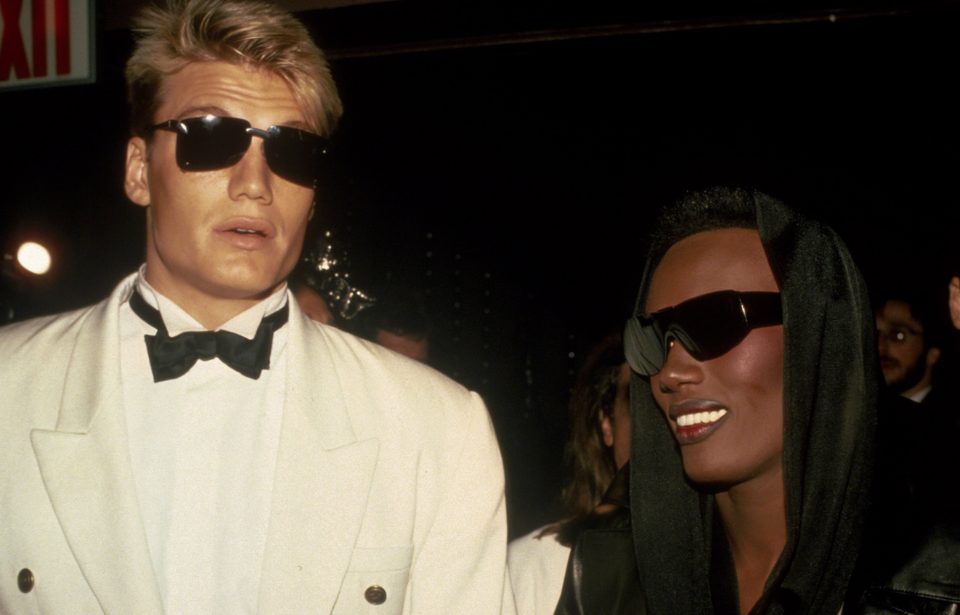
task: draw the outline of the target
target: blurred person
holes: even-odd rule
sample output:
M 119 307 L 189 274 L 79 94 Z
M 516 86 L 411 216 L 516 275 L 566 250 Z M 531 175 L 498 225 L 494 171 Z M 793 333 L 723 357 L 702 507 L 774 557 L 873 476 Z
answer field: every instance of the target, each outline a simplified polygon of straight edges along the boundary
M 431 356 L 431 340 L 433 329 L 422 295 L 410 289 L 394 286 L 388 286 L 376 294 L 376 303 L 359 318 L 356 327 L 360 335 L 386 348 L 420 362 L 429 363 Z
M 307 318 L 284 283 L 300 255 L 306 225 L 315 208 L 319 166 L 342 108 L 325 59 L 300 22 L 273 4 L 249 0 L 175 0 L 143 10 L 136 24 L 137 42 L 126 69 L 133 135 L 127 143 L 124 185 L 127 196 L 146 211 L 146 265 L 122 281 L 109 298 L 93 307 L 9 326 L 0 331 L 0 502 L 0 613 L 112 613 L 499 613 L 505 594 L 506 527 L 501 460 L 488 414 L 479 397 L 421 365 Z
M 887 294 L 876 303 L 875 315 L 880 363 L 885 383 L 892 391 L 921 404 L 930 394 L 933 388 L 934 369 L 941 357 L 942 343 L 934 313 L 919 297 L 900 292 Z
M 569 517 L 513 540 L 508 547 L 508 566 L 518 613 L 522 615 L 553 614 L 559 597 L 571 547 L 604 500 L 619 470 L 628 463 L 630 450 L 629 388 L 629 369 L 625 361 L 620 334 L 606 338 L 589 353 L 578 373 L 572 393 L 568 413 L 570 433 L 565 452 L 565 459 L 571 479 L 563 492 L 563 498 Z
M 299 283 L 295 284 L 291 283 L 291 290 L 302 312 L 311 319 L 322 324 L 332 325 L 336 324 L 335 318 L 326 301 L 322 295 L 307 284 Z
M 634 313 L 625 332 L 625 353 L 633 371 L 631 390 L 633 442 L 630 467 L 631 554 L 605 564 L 612 570 L 638 565 L 638 583 L 621 590 L 640 606 L 627 611 L 615 607 L 624 596 L 596 590 L 603 584 L 587 585 L 587 570 L 566 587 L 557 613 L 817 613 L 952 612 L 960 601 L 960 545 L 955 528 L 918 528 L 899 515 L 900 502 L 883 496 L 884 476 L 873 482 L 875 453 L 874 438 L 880 371 L 877 363 L 873 316 L 864 285 L 846 248 L 832 230 L 808 220 L 761 192 L 716 188 L 686 195 L 658 216 Z

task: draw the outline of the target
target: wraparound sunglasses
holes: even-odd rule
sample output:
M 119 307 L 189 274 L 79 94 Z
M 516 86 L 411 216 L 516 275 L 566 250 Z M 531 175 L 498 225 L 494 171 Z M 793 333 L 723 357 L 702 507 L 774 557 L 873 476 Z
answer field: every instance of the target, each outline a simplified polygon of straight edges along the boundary
M 207 115 L 202 117 L 166 121 L 151 127 L 151 130 L 167 130 L 177 133 L 176 158 L 178 166 L 184 171 L 208 171 L 227 168 L 239 162 L 249 148 L 253 135 L 263 139 L 263 151 L 269 168 L 278 176 L 303 186 L 316 187 L 320 164 L 329 147 L 328 139 L 307 131 L 285 126 L 271 126 L 265 130 L 252 127 L 249 121 L 239 118 Z
M 782 324 L 782 311 L 780 294 L 775 292 L 743 292 L 724 290 L 695 297 L 679 304 L 650 314 L 635 315 L 628 320 L 624 340 L 626 358 L 634 371 L 645 376 L 655 375 L 663 366 L 671 340 L 678 340 L 696 360 L 705 361 L 721 356 L 735 347 L 755 328 Z

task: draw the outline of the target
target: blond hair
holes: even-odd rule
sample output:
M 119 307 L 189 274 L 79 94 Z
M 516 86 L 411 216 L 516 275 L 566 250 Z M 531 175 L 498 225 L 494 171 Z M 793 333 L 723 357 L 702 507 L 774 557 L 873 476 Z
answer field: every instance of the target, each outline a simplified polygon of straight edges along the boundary
M 315 45 L 303 24 L 288 12 L 270 3 L 257 0 L 168 0 L 163 4 L 145 8 L 135 20 L 133 29 L 138 39 L 125 71 L 132 133 L 137 136 L 148 137 L 158 107 L 163 79 L 193 62 L 222 61 L 267 71 L 280 77 L 288 84 L 311 129 L 326 136 L 333 131 L 342 112 L 342 106 L 327 62 L 322 51 Z

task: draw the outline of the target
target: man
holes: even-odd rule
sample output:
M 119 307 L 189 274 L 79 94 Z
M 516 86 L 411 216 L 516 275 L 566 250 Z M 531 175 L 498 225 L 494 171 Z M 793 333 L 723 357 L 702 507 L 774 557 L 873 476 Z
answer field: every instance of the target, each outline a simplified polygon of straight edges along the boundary
M 902 294 L 892 294 L 877 303 L 875 314 L 880 362 L 886 385 L 893 391 L 918 403 L 922 403 L 932 390 L 934 369 L 942 354 L 935 320 L 920 299 Z
M 0 332 L 0 613 L 499 613 L 504 592 L 505 526 L 502 467 L 488 415 L 479 397 L 414 362 L 307 319 L 283 282 L 296 262 L 314 205 L 316 167 L 341 108 L 325 60 L 299 21 L 272 5 L 249 0 L 173 0 L 169 6 L 144 11 L 138 24 L 139 40 L 127 67 L 133 134 L 126 152 L 125 191 L 146 212 L 147 262 L 100 304 L 75 312 L 13 325 Z

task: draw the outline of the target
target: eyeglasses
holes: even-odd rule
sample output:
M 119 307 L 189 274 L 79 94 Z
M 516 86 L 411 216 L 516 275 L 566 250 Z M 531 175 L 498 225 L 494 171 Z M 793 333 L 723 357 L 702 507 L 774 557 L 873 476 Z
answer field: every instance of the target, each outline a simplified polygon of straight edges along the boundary
M 891 344 L 898 345 L 905 344 L 910 337 L 922 337 L 924 332 L 915 330 L 911 328 L 903 326 L 895 326 L 888 329 L 877 329 L 878 340 L 881 339 Z
M 265 130 L 253 128 L 249 121 L 239 118 L 208 115 L 201 117 L 166 121 L 151 127 L 151 130 L 168 130 L 177 133 L 176 158 L 178 166 L 184 171 L 208 171 L 227 168 L 239 162 L 249 148 L 253 135 L 263 139 L 263 151 L 269 168 L 278 176 L 303 186 L 314 187 L 318 179 L 317 175 L 320 163 L 329 146 L 329 140 L 313 133 L 286 126 L 271 126 Z
M 661 370 L 673 341 L 678 340 L 696 360 L 704 361 L 719 357 L 734 348 L 755 328 L 782 324 L 782 312 L 780 294 L 775 292 L 743 292 L 725 290 L 699 296 L 652 314 L 636 315 L 628 320 L 624 340 L 626 358 L 634 371 L 645 376 L 653 376 Z

